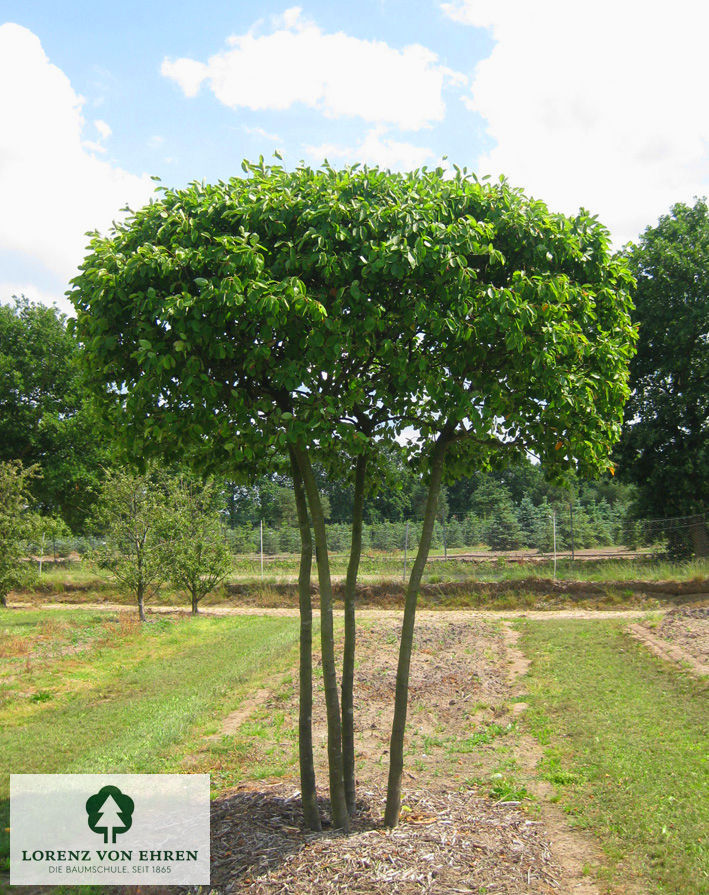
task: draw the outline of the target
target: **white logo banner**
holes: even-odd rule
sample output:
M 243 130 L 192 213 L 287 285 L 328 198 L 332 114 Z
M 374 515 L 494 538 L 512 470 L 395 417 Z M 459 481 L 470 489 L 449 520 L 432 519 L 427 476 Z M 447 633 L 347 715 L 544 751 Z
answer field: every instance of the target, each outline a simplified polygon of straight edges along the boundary
M 210 878 L 210 796 L 209 775 L 187 775 L 173 774 L 39 775 L 11 775 L 10 806 L 11 885 L 151 884 L 156 885 L 208 885 Z

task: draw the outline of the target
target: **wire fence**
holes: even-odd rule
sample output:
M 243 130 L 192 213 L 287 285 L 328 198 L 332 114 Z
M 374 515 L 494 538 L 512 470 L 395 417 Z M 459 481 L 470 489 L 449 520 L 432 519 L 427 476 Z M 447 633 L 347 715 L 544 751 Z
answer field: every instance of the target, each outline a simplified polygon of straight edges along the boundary
M 436 519 L 431 550 L 436 558 L 465 554 L 496 555 L 519 559 L 531 553 L 541 555 L 563 554 L 573 558 L 585 558 L 612 547 L 615 556 L 630 555 L 672 556 L 709 555 L 708 511 L 687 516 L 658 519 L 634 519 L 608 505 L 589 508 L 579 505 L 554 506 L 545 503 L 535 507 L 523 501 L 521 506 L 483 515 L 473 514 Z M 300 531 L 295 525 L 270 526 L 261 522 L 257 525 L 246 525 L 224 529 L 224 537 L 235 555 L 254 554 L 264 558 L 300 552 Z M 418 547 L 422 526 L 419 518 L 394 522 L 384 521 L 363 524 L 363 551 L 414 554 Z M 88 536 L 49 539 L 44 545 L 27 544 L 28 555 L 43 555 L 48 559 L 81 558 L 101 542 L 100 537 Z M 327 525 L 328 547 L 332 553 L 346 553 L 350 548 L 351 526 L 343 523 Z

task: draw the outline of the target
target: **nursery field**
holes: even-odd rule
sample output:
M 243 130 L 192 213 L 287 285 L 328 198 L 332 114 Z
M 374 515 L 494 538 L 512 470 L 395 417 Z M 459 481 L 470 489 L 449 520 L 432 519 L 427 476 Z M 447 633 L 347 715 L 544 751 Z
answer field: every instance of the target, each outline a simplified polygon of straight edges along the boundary
M 386 836 L 381 828 L 400 616 L 395 610 L 360 611 L 355 692 L 359 811 L 351 837 L 305 834 L 299 822 L 297 751 L 297 616 L 288 608 L 256 611 L 222 606 L 196 620 L 175 611 L 163 612 L 141 626 L 127 609 L 10 609 L 0 616 L 0 734 L 2 856 L 7 861 L 8 773 L 68 771 L 209 772 L 213 790 L 213 888 L 220 892 L 280 893 L 401 892 L 657 893 L 687 895 L 709 892 L 709 860 L 703 835 L 707 827 L 707 678 L 687 665 L 658 658 L 630 630 L 640 625 L 655 637 L 706 662 L 708 611 L 698 602 L 667 614 L 580 610 L 485 613 L 468 610 L 420 611 L 412 669 L 402 824 Z M 320 675 L 316 673 L 315 756 L 323 812 L 327 814 L 325 724 Z

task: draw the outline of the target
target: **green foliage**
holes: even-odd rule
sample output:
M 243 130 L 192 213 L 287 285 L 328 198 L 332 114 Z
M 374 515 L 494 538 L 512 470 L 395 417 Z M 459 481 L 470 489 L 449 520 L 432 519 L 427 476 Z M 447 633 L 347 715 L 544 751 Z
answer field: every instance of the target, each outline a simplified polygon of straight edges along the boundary
M 401 649 L 410 652 L 416 594 L 430 542 L 444 471 L 452 481 L 476 467 L 502 466 L 533 451 L 553 477 L 577 468 L 593 473 L 609 468 L 608 454 L 619 433 L 634 334 L 628 314 L 630 277 L 622 260 L 610 257 L 608 233 L 584 211 L 569 220 L 506 185 L 482 183 L 460 171 L 450 180 L 441 168 L 402 175 L 376 169 L 324 169 L 267 167 L 262 162 L 243 165 L 246 178 L 170 191 L 117 226 L 107 239 L 96 234 L 71 294 L 94 388 L 125 416 L 132 453 L 182 457 L 247 474 L 261 472 L 269 459 L 290 454 L 303 479 L 317 550 L 333 825 L 346 828 L 338 701 L 332 632 L 331 592 L 323 511 L 312 459 L 342 474 L 368 456 L 376 469 L 382 450 L 413 426 L 407 451 L 430 475 L 419 553 L 413 565 Z M 406 681 L 397 678 L 397 702 L 391 751 L 392 769 L 403 755 Z M 353 551 L 353 579 L 359 556 Z
M 420 434 L 412 449 L 425 452 L 431 436 L 445 423 L 455 435 L 447 461 L 451 478 L 479 464 L 504 463 L 532 449 L 553 475 L 577 466 L 589 471 L 607 468 L 609 449 L 618 435 L 633 335 L 628 315 L 630 279 L 622 260 L 610 257 L 608 233 L 584 211 L 570 220 L 506 185 L 482 183 L 464 174 L 448 180 L 441 169 L 400 175 L 375 169 L 317 170 L 244 165 L 248 177 L 169 192 L 125 221 L 109 238 L 95 236 L 72 295 L 94 385 L 127 410 L 134 451 L 201 451 L 208 462 L 248 468 L 288 443 L 328 444 L 344 468 L 379 435 L 413 423 Z
M 168 575 L 168 555 L 164 545 L 164 528 L 166 520 L 167 504 L 164 476 L 155 472 L 142 474 L 127 470 L 118 469 L 107 473 L 93 517 L 94 523 L 103 540 L 92 553 L 91 560 L 99 570 L 106 572 L 137 601 L 140 617 L 144 620 L 144 601 L 155 594 Z
M 626 407 L 623 436 L 618 453 L 623 476 L 638 484 L 641 513 L 658 518 L 699 513 L 709 505 L 709 442 L 706 435 L 709 416 L 709 232 L 709 210 L 705 200 L 698 200 L 692 208 L 679 202 L 653 227 L 647 227 L 638 244 L 627 247 L 626 258 L 637 280 L 635 317 L 640 327 L 638 352 L 631 365 L 631 396 Z
M 12 305 L 0 305 L 0 460 L 21 459 L 25 465 L 40 464 L 43 475 L 32 480 L 31 489 L 40 510 L 53 515 L 60 514 L 73 529 L 81 528 L 98 491 L 102 465 L 108 458 L 107 440 L 102 435 L 84 387 L 79 364 L 79 346 L 67 330 L 65 317 L 56 310 L 21 298 Z
M 167 508 L 160 513 L 160 525 L 166 574 L 170 582 L 178 589 L 186 593 L 190 601 L 193 614 L 197 614 L 199 602 L 225 578 L 232 568 L 232 559 L 229 547 L 224 538 L 223 525 L 219 513 L 221 500 L 213 480 L 202 483 L 182 476 L 174 479 L 168 487 Z
M 7 595 L 11 589 L 27 583 L 34 575 L 34 570 L 30 563 L 26 561 L 26 542 L 32 539 L 37 527 L 38 518 L 30 509 L 31 498 L 30 489 L 32 480 L 37 477 L 38 470 L 36 466 L 24 467 L 20 461 L 0 462 L 0 606 L 6 606 Z

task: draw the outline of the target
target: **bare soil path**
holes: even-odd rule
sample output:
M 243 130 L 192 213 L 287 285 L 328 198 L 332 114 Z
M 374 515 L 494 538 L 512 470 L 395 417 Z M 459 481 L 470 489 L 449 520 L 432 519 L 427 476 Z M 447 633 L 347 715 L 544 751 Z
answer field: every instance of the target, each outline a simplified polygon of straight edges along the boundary
M 511 619 L 523 617 L 534 619 L 573 619 L 641 618 L 648 614 L 646 609 L 615 609 L 611 610 L 570 608 L 553 608 L 541 610 L 518 609 L 504 610 L 442 608 L 438 610 L 418 610 L 416 620 L 445 617 L 449 620 L 464 621 L 489 618 L 502 619 Z M 106 602 L 87 603 L 83 602 L 43 602 L 39 604 L 18 601 L 10 603 L 10 609 L 77 610 L 137 613 L 137 606 L 120 603 Z M 255 615 L 298 618 L 299 614 L 298 608 L 286 607 L 227 606 L 217 605 L 203 608 L 199 613 L 206 616 Z M 401 618 L 401 609 L 388 609 L 364 608 L 358 610 L 357 620 L 377 619 L 388 620 Z M 185 615 L 189 614 L 184 605 L 148 606 L 146 608 L 146 614 L 172 614 Z M 343 609 L 333 609 L 334 615 L 337 619 L 345 616 Z M 319 619 L 319 609 L 313 607 L 313 617 Z M 665 610 L 652 610 L 661 612 Z

